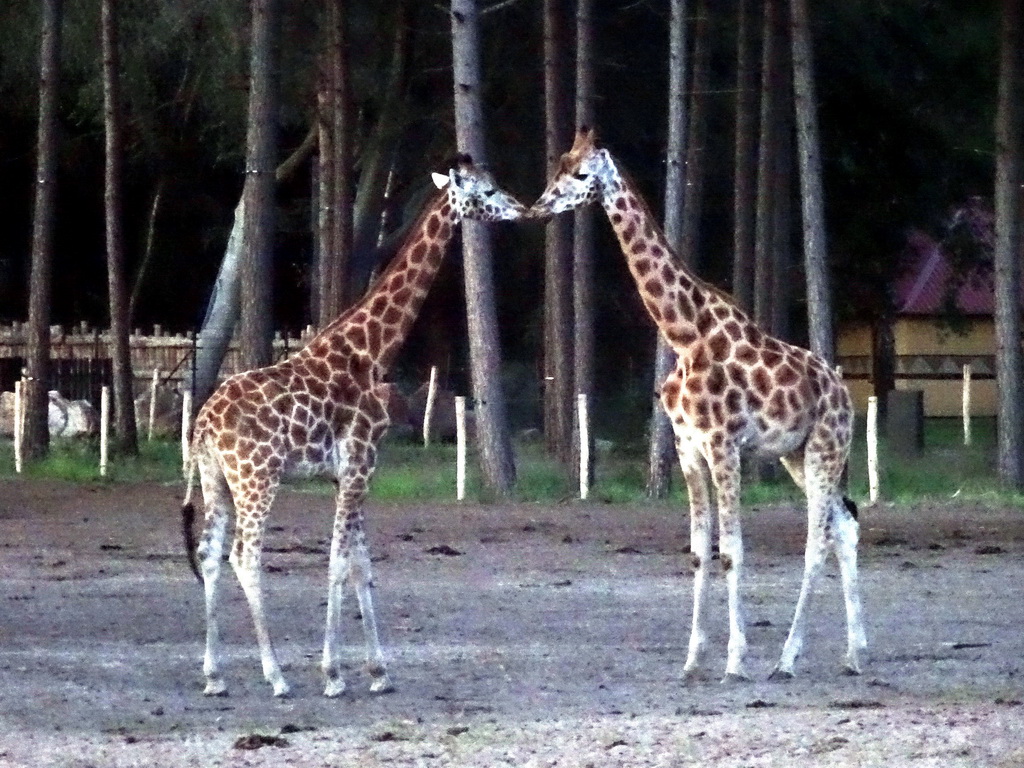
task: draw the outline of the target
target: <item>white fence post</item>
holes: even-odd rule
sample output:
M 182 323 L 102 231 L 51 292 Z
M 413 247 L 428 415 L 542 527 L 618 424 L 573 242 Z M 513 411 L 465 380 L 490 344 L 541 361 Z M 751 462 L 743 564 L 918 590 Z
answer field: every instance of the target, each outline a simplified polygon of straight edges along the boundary
M 588 401 L 586 393 L 578 393 L 577 400 L 580 445 L 579 456 L 579 487 L 581 500 L 587 500 L 589 495 L 590 440 Z
M 971 445 L 971 379 L 972 375 L 971 364 L 963 364 L 963 381 L 962 404 L 963 432 L 963 443 L 966 447 Z
M 15 469 L 16 473 L 22 473 L 24 422 L 23 418 L 24 408 L 24 380 L 19 380 L 15 382 L 14 394 L 13 434 Z
M 429 446 L 430 442 L 430 435 L 433 412 L 435 405 L 437 386 L 437 366 L 431 366 L 426 402 L 425 406 L 423 424 L 423 442 L 424 446 Z
M 190 457 L 190 445 L 189 434 L 191 423 L 192 400 L 193 398 L 191 390 L 184 390 L 182 397 L 181 449 L 182 457 L 183 471 L 187 471 L 188 462 Z
M 152 441 L 154 433 L 154 426 L 156 410 L 156 405 L 157 389 L 159 381 L 159 369 L 154 369 L 153 372 L 150 392 L 148 434 L 148 440 Z
M 99 469 L 101 477 L 106 477 L 108 466 L 109 424 L 110 399 L 108 386 L 103 386 L 101 390 L 101 401 L 100 448 L 100 460 Z
M 455 400 L 455 409 L 457 433 L 457 500 L 462 501 L 465 497 L 466 469 L 466 396 L 457 396 Z
M 867 455 L 869 490 L 869 500 L 872 504 L 877 501 L 879 489 L 878 469 L 877 396 L 871 396 L 868 398 L 866 431 L 867 435 Z

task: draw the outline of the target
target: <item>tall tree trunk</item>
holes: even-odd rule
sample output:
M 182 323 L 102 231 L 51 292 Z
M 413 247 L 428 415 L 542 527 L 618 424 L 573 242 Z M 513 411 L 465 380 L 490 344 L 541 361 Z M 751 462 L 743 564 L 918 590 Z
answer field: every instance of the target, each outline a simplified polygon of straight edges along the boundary
M 669 88 L 668 101 L 668 135 L 666 155 L 667 176 L 666 181 L 664 229 L 669 244 L 679 252 L 680 248 L 685 185 L 686 131 L 686 0 L 671 0 L 670 11 Z M 675 363 L 675 354 L 658 332 L 654 368 L 654 395 L 652 408 L 647 495 L 653 498 L 664 498 L 670 490 L 671 467 L 673 458 L 671 425 L 659 397 L 660 386 L 671 372 Z
M 687 117 L 688 136 L 686 140 L 685 190 L 681 223 L 679 252 L 685 262 L 696 266 L 699 251 L 701 222 L 704 198 L 703 193 L 706 166 L 706 138 L 708 93 L 710 86 L 710 67 L 709 12 L 707 0 L 698 0 L 694 23 L 693 66 L 689 113 Z
M 1021 25 L 1024 20 L 1024 4 L 1019 0 L 1004 0 L 1001 35 L 1001 52 L 996 137 L 995 211 L 996 215 L 995 282 L 996 367 L 998 396 L 998 469 L 1000 480 L 1006 488 L 1018 491 L 1024 490 L 1024 363 L 1022 359 L 1021 290 L 1021 212 L 1024 171 L 1022 156 L 1024 137 L 1024 57 Z
M 572 219 L 564 216 L 551 218 L 546 226 L 545 253 L 545 314 L 544 395 L 545 441 L 548 451 L 568 466 L 573 456 L 572 443 L 574 376 L 573 340 Z M 562 0 L 545 0 L 543 4 L 544 32 L 545 133 L 547 170 L 550 175 L 567 145 L 568 135 L 568 113 L 565 90 L 566 76 L 563 53 L 566 49 L 566 3 Z
M 485 482 L 492 491 L 500 495 L 509 495 L 515 482 L 515 471 L 501 379 L 501 362 L 493 281 L 491 244 L 488 229 L 480 222 L 464 221 L 462 225 L 466 297 L 472 383 L 476 417 L 477 439 Z M 472 156 L 475 162 L 486 163 L 480 72 L 479 14 L 475 0 L 451 0 L 455 122 L 458 147 Z
M 61 0 L 44 0 L 43 7 L 40 66 L 37 165 L 29 299 L 27 373 L 27 414 L 24 441 L 25 456 L 31 459 L 44 458 L 49 449 L 48 408 L 48 385 L 50 362 L 50 337 L 49 333 L 54 219 L 55 215 L 58 150 L 57 116 L 60 70 L 61 34 L 63 11 Z
M 573 244 L 573 301 L 572 320 L 575 330 L 573 342 L 573 386 L 575 394 L 594 395 L 595 324 L 594 317 L 594 208 L 585 206 L 574 211 Z M 576 126 L 594 125 L 595 66 L 593 20 L 593 0 L 577 0 L 576 23 Z M 572 466 L 578 480 L 579 470 L 580 427 L 578 421 L 578 410 L 570 404 L 572 419 Z M 590 465 L 586 468 L 587 476 L 593 480 L 593 463 L 596 452 L 593 448 L 594 430 L 590 430 Z
M 819 133 L 814 83 L 812 49 L 807 0 L 791 0 L 793 74 L 801 190 L 805 266 L 810 344 L 811 350 L 830 363 L 834 357 L 834 340 L 825 220 Z
M 789 312 L 791 296 L 791 275 L 793 260 L 793 217 L 792 190 L 794 159 L 793 135 L 794 125 L 792 82 L 787 31 L 782 7 L 777 8 L 779 36 L 776 46 L 779 65 L 779 88 L 777 97 L 775 137 L 773 143 L 776 148 L 773 197 L 772 252 L 772 285 L 771 318 L 768 329 L 773 336 L 787 341 L 791 339 Z
M 353 214 L 351 156 L 351 107 L 348 54 L 348 28 L 344 0 L 327 0 L 327 15 L 328 38 L 318 86 L 318 113 L 320 141 L 318 163 L 318 238 L 316 319 L 321 328 L 337 317 L 349 303 L 350 269 L 353 240 Z
M 337 252 L 335 267 L 337 272 L 335 314 L 339 313 L 351 303 L 349 272 L 353 245 L 352 110 L 350 64 L 349 66 L 348 20 L 345 0 L 333 0 L 330 4 L 332 85 L 334 90 L 332 123 L 334 158 L 334 245 Z
M 737 42 L 737 66 L 736 127 L 734 156 L 733 253 L 733 269 L 732 292 L 740 307 L 749 312 L 753 306 L 755 178 L 757 106 L 756 95 L 755 18 L 751 8 L 759 6 L 751 0 L 739 0 Z
M 252 369 L 272 363 L 273 306 L 272 293 L 273 246 L 275 235 L 274 175 L 276 144 L 279 13 L 278 0 L 252 0 L 250 79 L 246 161 L 244 247 L 245 256 L 242 267 L 242 288 L 240 341 L 240 357 L 243 368 Z
M 765 330 L 770 330 L 773 307 L 773 263 L 776 192 L 777 129 L 778 95 L 782 86 L 780 75 L 780 62 L 781 54 L 778 31 L 779 8 L 776 0 L 765 0 L 763 21 L 761 82 L 760 133 L 758 148 L 754 274 L 754 289 L 753 316 L 756 323 Z
M 337 280 L 340 276 L 336 261 L 339 252 L 334 243 L 335 230 L 334 223 L 336 206 L 338 202 L 335 190 L 334 133 L 332 124 L 334 91 L 332 87 L 329 56 L 322 56 L 317 87 L 317 100 L 318 152 L 316 160 L 316 248 L 317 260 L 315 302 L 316 312 L 312 319 L 321 329 L 336 317 Z
M 101 7 L 106 158 L 105 171 L 105 211 L 110 331 L 112 338 L 112 356 L 115 428 L 121 452 L 130 455 L 138 455 L 138 442 L 134 403 L 134 378 L 131 363 L 129 340 L 129 321 L 124 272 L 122 220 L 122 170 L 123 150 L 119 85 L 120 68 L 117 19 L 117 0 L 102 0 Z

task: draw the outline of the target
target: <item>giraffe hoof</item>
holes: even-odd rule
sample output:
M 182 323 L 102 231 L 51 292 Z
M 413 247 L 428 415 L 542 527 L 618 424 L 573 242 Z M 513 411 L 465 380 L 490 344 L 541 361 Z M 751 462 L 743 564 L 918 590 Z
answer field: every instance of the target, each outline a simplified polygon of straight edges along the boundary
M 742 670 L 738 672 L 727 672 L 721 681 L 722 684 L 727 685 L 733 685 L 747 683 L 751 681 L 751 676 Z
M 290 698 L 291 692 L 290 687 L 284 682 L 274 684 L 273 694 L 275 698 L 282 699 Z
M 860 676 L 862 673 L 859 666 L 854 666 L 849 664 L 845 664 L 842 670 L 842 674 L 846 676 Z
M 707 674 L 705 671 L 695 667 L 694 669 L 684 670 L 681 678 L 683 685 L 693 685 L 707 682 L 708 678 Z
M 212 679 L 207 682 L 202 695 L 212 697 L 224 697 L 228 696 L 228 692 L 226 684 L 222 679 Z
M 323 695 L 328 698 L 336 698 L 342 695 L 346 687 L 344 681 L 339 678 L 329 680 L 326 684 Z
M 394 687 L 387 675 L 386 674 L 382 676 L 374 678 L 370 686 L 370 692 L 377 694 L 386 694 L 394 691 Z
M 772 681 L 786 681 L 791 680 L 796 676 L 792 670 L 785 670 L 780 667 L 776 667 L 767 678 Z

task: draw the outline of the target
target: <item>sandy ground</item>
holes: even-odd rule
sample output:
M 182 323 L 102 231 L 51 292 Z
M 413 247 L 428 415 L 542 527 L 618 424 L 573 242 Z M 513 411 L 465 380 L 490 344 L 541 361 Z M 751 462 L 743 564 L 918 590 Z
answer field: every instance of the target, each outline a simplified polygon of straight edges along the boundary
M 685 514 L 666 507 L 591 505 L 370 505 L 368 523 L 376 571 L 376 603 L 395 693 L 370 695 L 354 601 L 348 602 L 352 662 L 344 697 L 324 700 L 319 676 L 331 503 L 327 497 L 285 491 L 274 508 L 266 558 L 270 626 L 295 695 L 276 701 L 261 676 L 246 604 L 229 572 L 223 602 L 229 697 L 201 696 L 202 593 L 181 556 L 178 486 L 79 487 L 53 483 L 0 481 L 0 766 L 524 766 L 1024 766 L 1024 510 L 970 506 L 881 507 L 862 510 L 862 583 L 870 645 L 864 676 L 840 675 L 845 636 L 840 589 L 833 562 L 814 602 L 805 652 L 792 682 L 766 682 L 787 631 L 802 573 L 803 510 L 787 506 L 749 510 L 746 526 L 751 684 L 722 685 L 726 639 L 725 582 L 714 579 L 709 662 L 714 681 L 682 685 L 691 600 Z

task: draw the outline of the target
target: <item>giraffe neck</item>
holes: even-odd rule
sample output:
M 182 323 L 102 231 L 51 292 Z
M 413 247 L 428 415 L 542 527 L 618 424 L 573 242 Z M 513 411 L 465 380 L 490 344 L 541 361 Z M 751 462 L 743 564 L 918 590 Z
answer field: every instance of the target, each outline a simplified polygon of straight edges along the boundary
M 648 312 L 669 344 L 678 352 L 683 351 L 725 318 L 747 319 L 728 296 L 706 283 L 689 270 L 674 252 L 638 190 L 608 159 L 610 165 L 600 201 L 613 227 L 630 270 Z
M 306 348 L 312 355 L 325 354 L 329 349 L 347 348 L 349 353 L 369 356 L 382 376 L 390 368 L 417 317 L 431 285 L 439 269 L 458 222 L 457 212 L 450 202 L 447 191 L 440 191 L 426 207 L 398 252 L 370 290 L 361 299 L 323 329 Z

